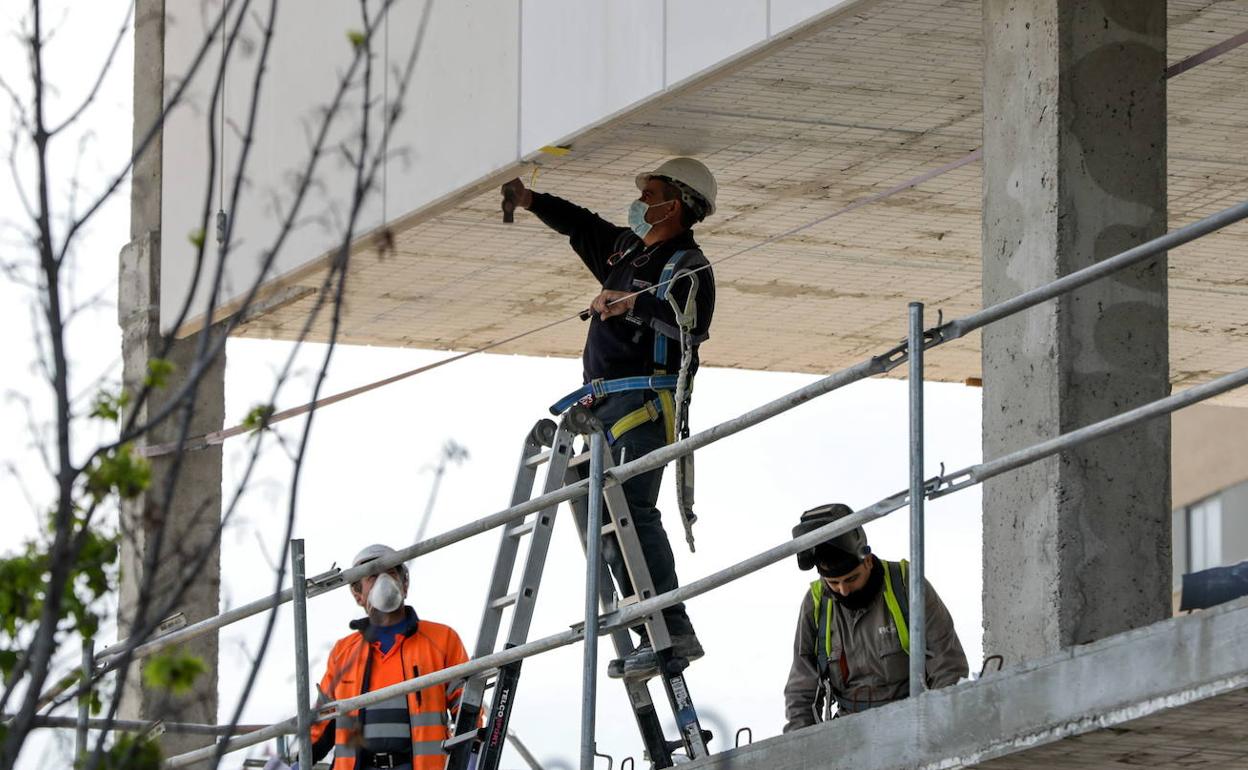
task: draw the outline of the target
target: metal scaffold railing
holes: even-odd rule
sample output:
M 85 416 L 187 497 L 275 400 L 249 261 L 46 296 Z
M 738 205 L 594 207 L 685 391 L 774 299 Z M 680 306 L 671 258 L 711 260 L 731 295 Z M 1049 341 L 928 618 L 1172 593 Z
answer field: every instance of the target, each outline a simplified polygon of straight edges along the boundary
M 525 658 L 631 626 L 659 610 L 689 600 L 906 506 L 911 510 L 911 570 L 909 614 L 912 695 L 923 688 L 923 500 L 951 494 L 1037 460 L 1248 384 L 1247 368 L 1021 450 L 947 474 L 926 479 L 923 468 L 923 353 L 985 326 L 1154 257 L 1248 217 L 1247 200 L 1037 288 L 967 316 L 923 330 L 921 304 L 909 305 L 909 338 L 897 346 L 701 432 L 605 471 L 601 463 L 592 463 L 588 478 L 491 514 L 355 568 L 329 571 L 300 582 L 298 594 L 311 598 L 517 520 L 528 514 L 617 485 L 852 383 L 910 364 L 910 467 L 908 488 L 810 533 L 779 544 L 731 566 L 666 593 L 598 616 L 596 553 L 590 552 L 584 624 L 452 667 L 346 699 L 323 704 L 310 719 L 326 719 L 414 691 L 479 674 Z M 288 589 L 133 646 L 134 656 L 143 656 L 192 639 L 291 601 L 296 592 Z M 185 767 L 223 752 L 239 750 L 296 731 L 297 724 L 308 722 L 294 717 L 242 735 L 227 736 L 224 746 L 214 745 L 167 759 L 167 767 Z M 587 670 L 584 684 L 587 700 L 582 722 L 582 755 L 592 757 L 594 676 Z M 120 642 L 95 657 L 96 676 L 109 671 L 130 645 Z M 301 682 L 306 682 L 306 655 L 297 655 Z M 597 667 L 596 654 L 586 649 L 586 667 Z

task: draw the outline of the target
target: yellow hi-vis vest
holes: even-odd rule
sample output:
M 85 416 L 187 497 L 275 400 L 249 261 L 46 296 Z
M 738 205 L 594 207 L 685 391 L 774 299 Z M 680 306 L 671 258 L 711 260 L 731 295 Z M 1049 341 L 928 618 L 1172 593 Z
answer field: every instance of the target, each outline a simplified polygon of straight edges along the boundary
M 883 592 L 886 604 L 895 625 L 901 647 L 908 655 L 909 651 L 908 614 L 908 592 L 907 585 L 908 561 L 890 562 L 879 559 L 884 572 Z M 826 590 L 826 585 L 822 579 L 817 579 L 811 583 L 810 589 L 813 602 L 816 631 L 816 652 L 819 676 L 829 676 L 828 666 L 831 661 L 833 622 L 833 603 Z M 847 680 L 848 672 L 843 652 L 839 662 L 842 668 L 842 678 Z

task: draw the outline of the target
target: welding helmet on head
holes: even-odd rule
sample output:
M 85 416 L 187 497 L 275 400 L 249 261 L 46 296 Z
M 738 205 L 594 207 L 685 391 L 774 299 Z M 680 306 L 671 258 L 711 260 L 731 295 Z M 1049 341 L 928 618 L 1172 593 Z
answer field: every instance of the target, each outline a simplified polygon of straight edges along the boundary
M 818 566 L 820 574 L 833 577 L 849 573 L 871 552 L 864 529 L 860 526 L 824 542 L 811 549 L 799 552 L 797 556 L 799 568 L 805 571 Z M 792 529 L 794 539 L 852 514 L 852 509 L 841 503 L 831 503 L 811 509 L 803 513 L 798 525 Z

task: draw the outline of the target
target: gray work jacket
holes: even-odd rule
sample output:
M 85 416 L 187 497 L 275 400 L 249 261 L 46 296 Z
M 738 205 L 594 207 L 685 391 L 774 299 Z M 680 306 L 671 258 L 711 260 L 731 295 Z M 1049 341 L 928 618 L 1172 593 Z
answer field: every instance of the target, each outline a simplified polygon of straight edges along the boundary
M 909 692 L 909 661 L 900 643 L 882 588 L 872 603 L 862 610 L 851 610 L 833 600 L 833 642 L 826 676 L 835 697 L 865 706 L 905 698 Z M 817 670 L 816 629 L 811 591 L 806 590 L 797 622 L 791 671 L 785 687 L 786 721 L 784 732 L 815 724 L 825 711 L 826 694 L 821 689 Z M 950 686 L 969 674 L 968 664 L 948 610 L 930 584 L 925 582 L 928 686 L 934 688 Z M 843 677 L 840 662 L 843 651 L 848 680 Z

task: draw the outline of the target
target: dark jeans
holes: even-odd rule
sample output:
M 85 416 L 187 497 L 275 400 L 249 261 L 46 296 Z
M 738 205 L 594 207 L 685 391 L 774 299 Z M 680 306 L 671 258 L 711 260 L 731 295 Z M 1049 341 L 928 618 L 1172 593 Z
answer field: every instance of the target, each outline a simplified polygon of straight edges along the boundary
M 660 511 L 655 507 L 662 481 L 663 467 L 629 479 L 622 486 L 631 511 L 635 530 L 657 593 L 665 593 L 678 587 L 672 548 L 662 523 Z M 615 463 L 636 459 L 667 444 L 664 423 L 662 418 L 634 428 L 618 439 L 611 448 Z M 643 391 L 612 395 L 592 410 L 608 429 L 615 421 L 643 405 L 645 400 Z M 614 536 L 609 536 L 603 547 L 604 557 L 623 595 L 631 595 L 632 589 Z M 694 634 L 693 628 L 682 603 L 663 610 L 669 632 L 673 636 Z M 644 628 L 635 629 L 645 639 Z M 585 475 L 588 471 L 587 465 L 582 465 Z

